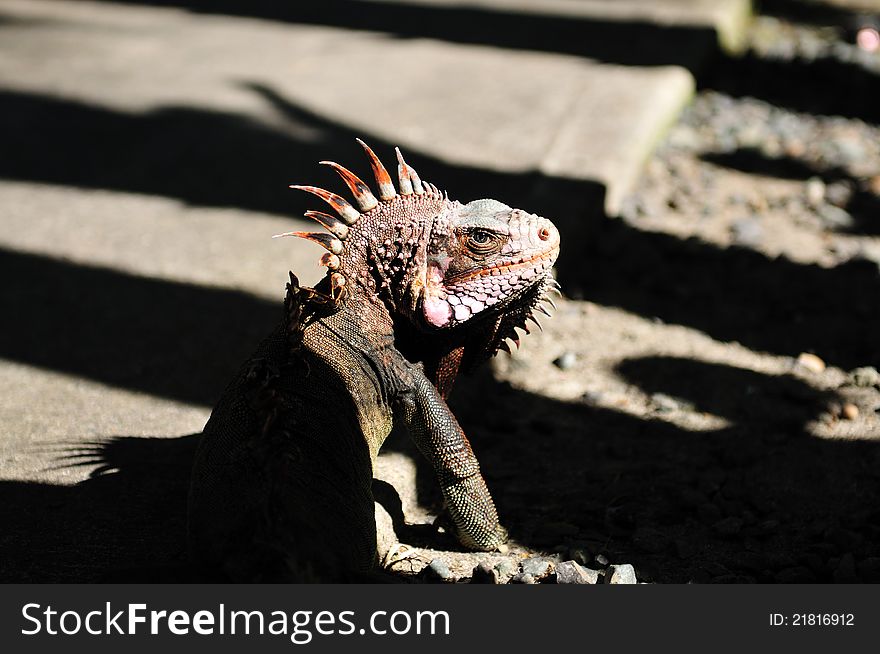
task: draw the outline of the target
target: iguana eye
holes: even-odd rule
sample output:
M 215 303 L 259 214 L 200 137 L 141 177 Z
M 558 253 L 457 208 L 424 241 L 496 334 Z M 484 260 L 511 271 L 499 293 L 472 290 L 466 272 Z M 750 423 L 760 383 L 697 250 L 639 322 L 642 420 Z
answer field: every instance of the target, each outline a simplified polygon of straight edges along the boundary
M 483 229 L 478 229 L 468 232 L 466 240 L 466 247 L 475 253 L 483 255 L 497 252 L 500 248 L 501 240 L 493 233 Z

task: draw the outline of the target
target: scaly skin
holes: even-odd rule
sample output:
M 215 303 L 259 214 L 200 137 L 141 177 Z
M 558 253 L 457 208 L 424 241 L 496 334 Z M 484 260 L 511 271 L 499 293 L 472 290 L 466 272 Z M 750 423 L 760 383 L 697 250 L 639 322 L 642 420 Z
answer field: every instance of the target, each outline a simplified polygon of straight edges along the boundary
M 445 401 L 459 369 L 471 367 L 506 346 L 505 339 L 519 340 L 516 331 L 555 287 L 550 271 L 559 251 L 559 233 L 550 221 L 492 200 L 479 200 L 462 205 L 420 179 L 399 155 L 399 194 L 376 156 L 365 145 L 378 185 L 378 199 L 354 174 L 331 162 L 357 199 L 358 210 L 338 196 L 312 187 L 297 187 L 324 198 L 340 216 L 308 211 L 329 233 L 290 233 L 318 242 L 329 251 L 322 259 L 329 273 L 315 289 L 300 288 L 292 274 L 282 322 L 226 390 L 206 426 L 194 467 L 189 506 L 189 536 L 192 555 L 201 563 L 221 569 L 229 578 L 245 580 L 292 579 L 345 580 L 376 565 L 376 539 L 371 484 L 373 463 L 392 425 L 392 413 L 402 419 L 419 449 L 432 464 L 458 539 L 466 548 L 496 550 L 507 538 L 468 440 Z

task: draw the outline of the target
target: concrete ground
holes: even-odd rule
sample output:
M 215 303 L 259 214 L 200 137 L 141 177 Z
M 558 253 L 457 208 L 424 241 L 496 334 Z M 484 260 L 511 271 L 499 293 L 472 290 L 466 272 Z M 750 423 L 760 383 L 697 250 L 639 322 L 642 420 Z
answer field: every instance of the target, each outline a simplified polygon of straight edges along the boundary
M 572 299 L 546 337 L 530 336 L 522 357 L 497 361 L 493 374 L 465 381 L 455 402 L 472 425 L 502 509 L 511 516 L 518 558 L 565 544 L 596 551 L 607 546 L 608 535 L 582 526 L 523 479 L 523 461 L 541 455 L 540 471 L 549 477 L 565 449 L 613 459 L 625 478 L 626 449 L 639 448 L 639 433 L 657 438 L 650 447 L 694 454 L 681 465 L 698 463 L 706 453 L 688 437 L 703 432 L 731 439 L 730 422 L 752 428 L 759 420 L 669 412 L 658 429 L 650 396 L 619 385 L 611 362 L 589 352 L 683 360 L 697 352 L 713 365 L 749 370 L 740 380 L 783 377 L 800 350 L 814 350 L 828 358 L 829 372 L 818 383 L 758 382 L 784 397 L 826 398 L 857 365 L 875 365 L 864 347 L 838 345 L 839 333 L 817 318 L 785 342 L 784 332 L 740 323 L 732 310 L 725 320 L 698 317 L 675 291 L 660 304 L 651 296 L 647 263 L 628 281 L 611 278 L 638 254 L 644 262 L 706 257 L 772 273 L 788 266 L 757 263 L 693 244 L 701 228 L 671 229 L 667 239 L 656 236 L 657 225 L 625 226 L 604 216 L 618 214 L 642 174 L 644 162 L 692 96 L 695 78 L 725 51 L 741 49 L 748 2 L 556 0 L 545 4 L 492 0 L 453 3 L 442 0 L 331 0 L 285 12 L 268 3 L 221 0 L 209 11 L 187 0 L 113 2 L 0 0 L 0 263 L 4 277 L 0 331 L 0 501 L 5 528 L 0 536 L 0 577 L 6 580 L 95 580 L 110 571 L 182 563 L 182 511 L 192 447 L 214 401 L 232 373 L 274 322 L 289 269 L 308 282 L 317 278 L 319 248 L 268 236 L 305 226 L 301 211 L 315 205 L 286 185 L 306 182 L 337 189 L 340 183 L 316 161 L 333 158 L 367 178 L 366 165 L 353 137 L 363 137 L 387 161 L 398 144 L 421 175 L 463 200 L 492 196 L 557 219 L 566 240 L 558 269 Z M 428 522 L 437 506 L 419 461 L 403 441 L 393 440 L 378 472 L 396 488 L 409 521 Z M 511 430 L 500 406 L 480 416 L 466 397 L 485 388 L 534 412 L 512 425 L 520 440 L 505 457 L 492 433 Z M 844 398 L 862 406 L 861 423 L 836 422 L 809 462 L 844 456 L 827 443 L 875 436 L 876 425 L 866 417 L 872 398 L 845 391 Z M 462 556 L 416 529 L 396 535 L 422 550 L 405 565 L 445 555 L 456 576 L 465 576 L 480 556 Z M 600 427 L 625 434 L 618 443 L 564 445 L 560 431 L 589 420 L 579 400 L 588 394 Z M 562 374 L 551 362 L 567 349 L 576 354 L 576 373 Z M 550 527 L 545 533 L 516 506 L 531 504 Z M 702 368 L 671 364 L 680 375 L 715 380 Z M 614 510 L 627 508 L 627 498 L 603 497 Z M 695 283 L 683 269 L 675 288 Z M 589 330 L 609 335 L 579 342 Z M 810 422 L 798 409 L 788 421 Z M 719 290 L 724 273 L 712 268 Z M 586 242 L 592 259 L 578 256 Z M 682 580 L 666 571 L 654 578 Z

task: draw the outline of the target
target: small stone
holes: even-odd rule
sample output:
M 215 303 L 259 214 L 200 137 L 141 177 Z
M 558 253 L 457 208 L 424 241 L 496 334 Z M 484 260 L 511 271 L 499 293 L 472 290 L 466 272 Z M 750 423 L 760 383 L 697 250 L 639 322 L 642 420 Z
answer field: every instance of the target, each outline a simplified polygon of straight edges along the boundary
M 603 402 L 606 396 L 604 392 L 593 390 L 589 390 L 582 394 L 582 400 L 587 404 L 593 406 L 600 406 Z
M 677 399 L 662 393 L 655 393 L 651 395 L 651 400 L 658 411 L 664 413 L 677 411 L 683 408 L 682 403 Z
M 568 351 L 567 350 L 553 361 L 554 365 L 561 370 L 569 370 L 575 366 L 577 358 L 574 352 Z
M 828 203 L 840 208 L 845 208 L 852 197 L 853 193 L 853 188 L 850 182 L 840 180 L 827 185 L 825 191 L 825 198 Z
M 638 584 L 635 571 L 632 565 L 628 564 L 622 564 L 620 565 L 611 566 L 612 573 L 608 582 L 611 584 Z
M 821 358 L 814 354 L 805 352 L 800 354 L 797 358 L 796 365 L 804 370 L 817 374 L 823 372 L 826 368 L 826 364 Z
M 821 178 L 813 177 L 808 179 L 805 185 L 805 190 L 807 201 L 810 206 L 815 208 L 821 205 L 825 197 L 825 185 Z
M 599 571 L 586 568 L 573 561 L 564 561 L 556 565 L 556 580 L 558 584 L 597 584 L 600 575 Z
M 520 573 L 511 578 L 509 583 L 514 584 L 527 584 L 529 585 L 537 583 L 535 579 L 532 575 L 524 573 Z
M 838 152 L 845 162 L 850 163 L 858 162 L 866 156 L 865 146 L 853 135 L 835 140 L 834 143 Z
M 830 229 L 838 229 L 845 230 L 854 227 L 854 220 L 851 214 L 835 205 L 826 204 L 819 207 L 817 210 L 818 215 L 826 227 Z
M 857 419 L 859 415 L 859 409 L 855 404 L 851 403 L 845 403 L 841 409 L 841 417 L 847 420 L 853 421 Z
M 600 553 L 595 556 L 595 560 L 598 565 L 604 567 L 608 566 L 609 562 L 608 558 L 603 554 Z
M 734 516 L 730 516 L 714 523 L 713 528 L 716 533 L 724 537 L 732 537 L 737 535 L 741 531 L 743 524 L 743 519 Z
M 440 559 L 433 559 L 427 567 L 423 569 L 422 573 L 427 580 L 432 580 L 446 582 L 454 582 L 455 578 L 447 564 Z
M 517 574 L 518 565 L 509 559 L 502 559 L 495 564 L 494 568 L 501 578 L 509 578 Z
M 763 238 L 764 232 L 762 225 L 758 220 L 751 218 L 735 220 L 730 227 L 731 237 L 734 243 L 742 246 L 753 247 L 759 245 Z
M 490 563 L 483 561 L 473 569 L 470 583 L 479 584 L 499 584 L 499 573 L 492 567 Z
M 849 381 L 856 386 L 866 388 L 874 386 L 880 386 L 880 374 L 875 367 L 861 367 L 851 371 L 849 374 Z
M 537 557 L 534 557 L 523 560 L 522 564 L 522 573 L 529 575 L 536 579 L 541 579 L 552 573 L 552 566 L 550 561 Z

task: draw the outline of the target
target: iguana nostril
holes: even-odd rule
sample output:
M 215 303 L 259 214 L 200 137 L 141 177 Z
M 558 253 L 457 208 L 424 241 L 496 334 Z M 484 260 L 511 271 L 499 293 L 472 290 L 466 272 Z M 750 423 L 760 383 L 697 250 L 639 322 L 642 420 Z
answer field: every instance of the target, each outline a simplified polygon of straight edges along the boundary
M 546 227 L 543 227 L 539 230 L 538 235 L 541 240 L 546 241 L 550 239 L 551 233 L 550 229 Z

